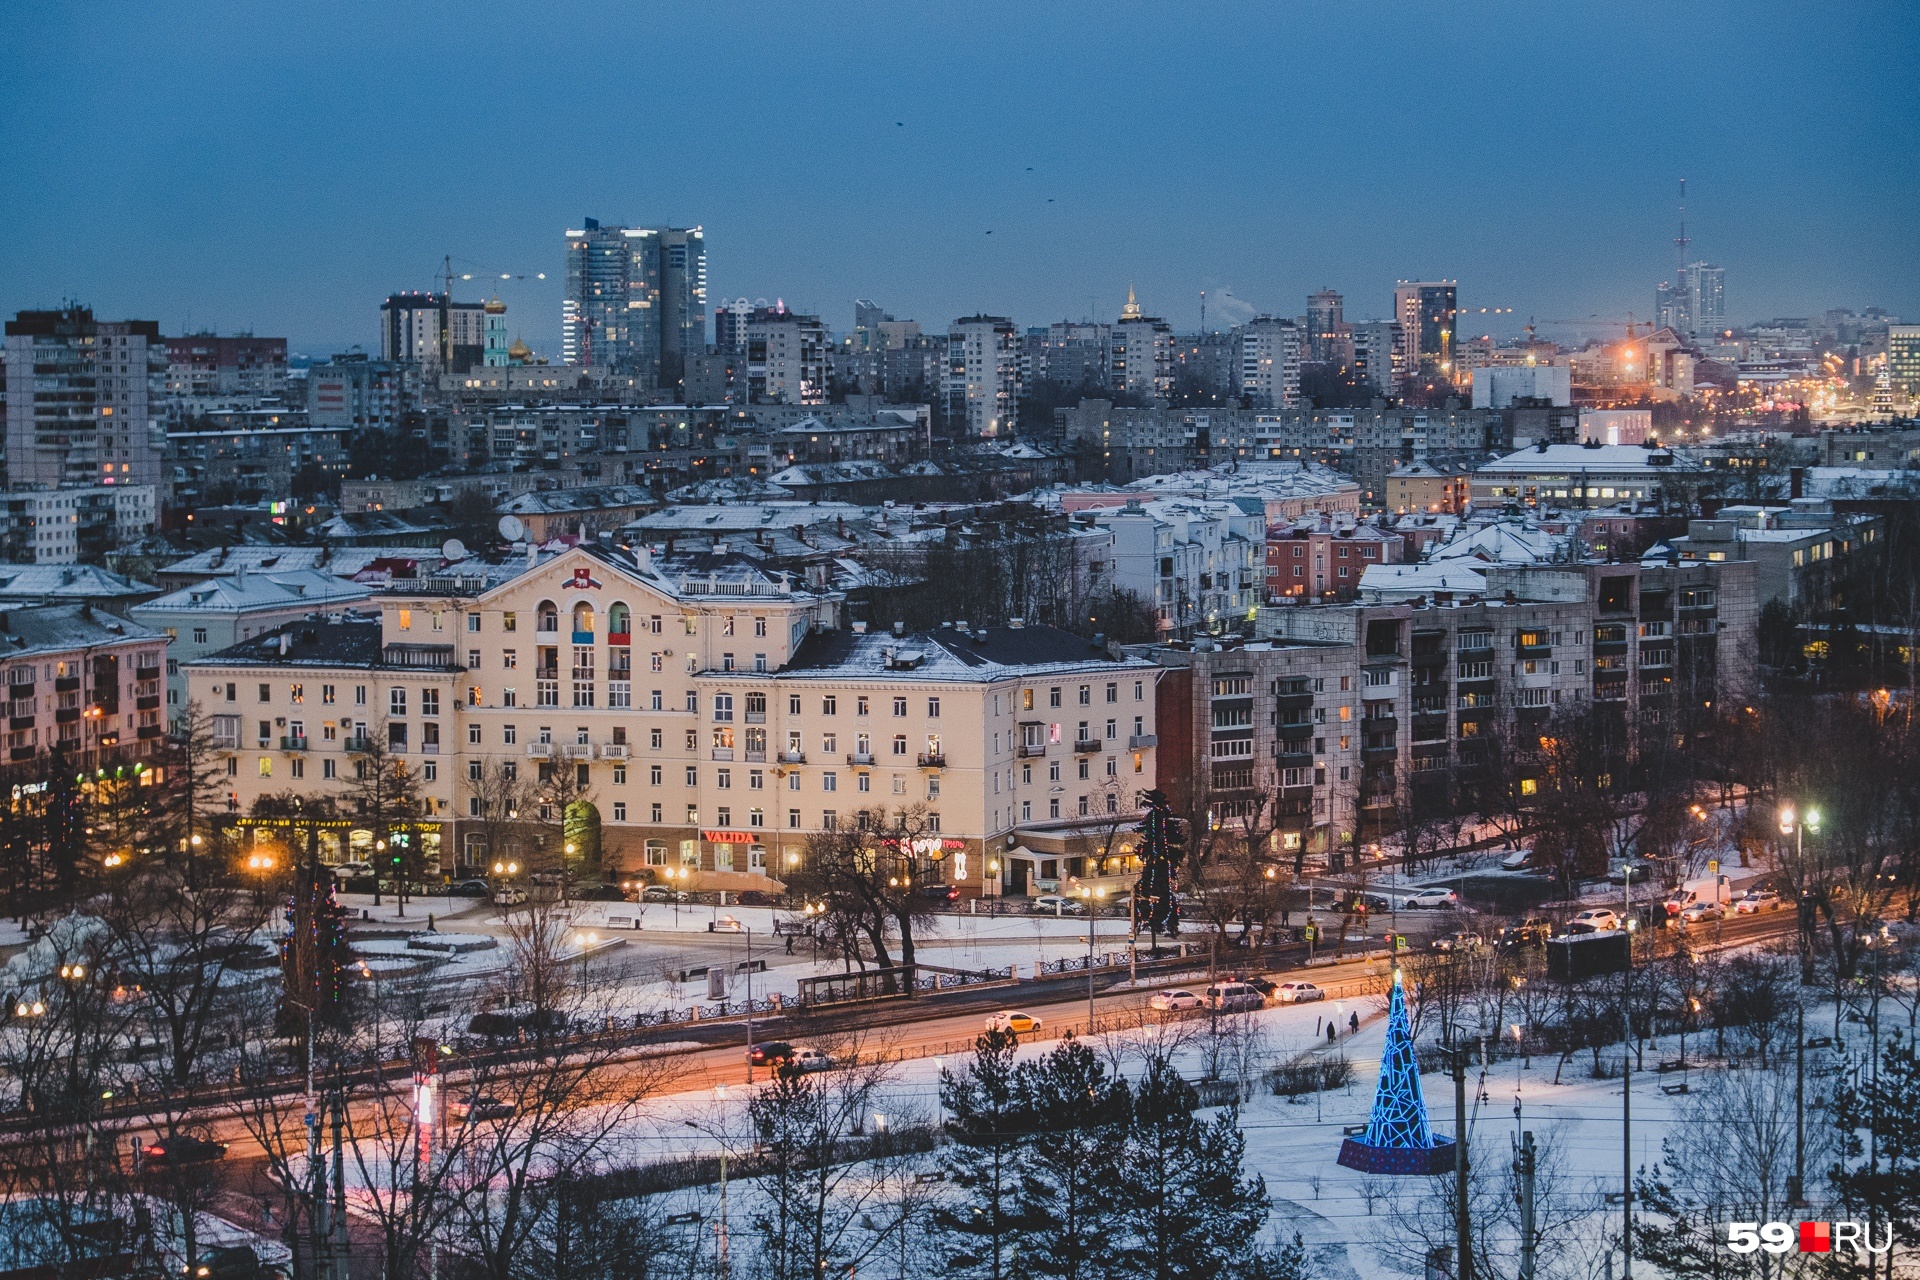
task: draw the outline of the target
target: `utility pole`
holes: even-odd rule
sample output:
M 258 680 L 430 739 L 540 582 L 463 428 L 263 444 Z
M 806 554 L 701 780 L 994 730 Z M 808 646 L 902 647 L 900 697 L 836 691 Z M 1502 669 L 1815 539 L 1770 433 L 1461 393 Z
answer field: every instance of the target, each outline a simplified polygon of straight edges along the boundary
M 1534 1280 L 1536 1239 L 1535 1212 L 1535 1184 L 1536 1150 L 1532 1131 L 1523 1131 L 1515 1162 L 1520 1184 L 1518 1196 L 1520 1208 L 1520 1251 L 1517 1280 Z
M 1456 1129 L 1455 1145 L 1457 1266 L 1456 1280 L 1472 1280 L 1473 1275 L 1468 1190 L 1468 1168 L 1466 1089 L 1466 1050 L 1456 1041 L 1453 1054 L 1453 1073 L 1455 1089 Z
M 1633 1045 L 1633 1032 L 1631 1012 L 1631 990 L 1633 930 L 1630 926 L 1627 933 L 1628 947 L 1623 1002 L 1623 1057 L 1622 1062 L 1623 1108 L 1622 1115 L 1623 1193 L 1622 1280 L 1632 1280 L 1633 1185 L 1632 1180 L 1631 1123 L 1631 1077 Z
M 332 1238 L 329 1249 L 330 1280 L 348 1280 L 350 1253 L 344 1184 L 344 1131 L 346 1104 L 344 1080 L 338 1078 L 333 1103 L 333 1207 L 331 1217 Z
M 1804 1009 L 1800 993 L 1796 990 L 1796 1071 L 1795 1152 L 1794 1171 L 1788 1182 L 1788 1203 L 1792 1208 L 1805 1206 L 1804 1191 L 1804 1084 L 1805 1068 L 1804 1055 L 1806 1039 L 1804 1031 Z

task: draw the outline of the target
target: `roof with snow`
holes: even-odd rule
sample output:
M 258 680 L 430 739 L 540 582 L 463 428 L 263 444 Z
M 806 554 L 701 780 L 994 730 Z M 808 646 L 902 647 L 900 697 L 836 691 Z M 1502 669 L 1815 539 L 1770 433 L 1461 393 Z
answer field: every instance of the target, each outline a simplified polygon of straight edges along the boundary
M 65 565 L 23 565 L 0 563 L 0 601 L 129 599 L 153 594 L 156 589 L 95 566 L 81 564 Z
M 880 680 L 979 681 L 1049 669 L 1064 671 L 1089 668 L 1154 670 L 1154 664 L 1139 658 L 1114 659 L 1088 639 L 1050 626 L 1030 625 L 943 629 L 897 636 L 885 631 L 858 635 L 848 629 L 810 634 L 782 674 L 783 678 L 817 676 L 845 679 L 867 675 Z
M 299 569 L 281 572 L 254 572 L 211 578 L 134 607 L 130 612 L 136 618 L 168 613 L 239 614 L 254 610 L 301 605 L 318 606 L 349 603 L 365 599 L 372 594 L 371 588 L 316 569 Z
M 0 613 L 0 660 L 144 641 L 165 641 L 162 633 L 139 623 L 93 610 L 85 604 L 59 604 L 34 607 L 9 608 Z

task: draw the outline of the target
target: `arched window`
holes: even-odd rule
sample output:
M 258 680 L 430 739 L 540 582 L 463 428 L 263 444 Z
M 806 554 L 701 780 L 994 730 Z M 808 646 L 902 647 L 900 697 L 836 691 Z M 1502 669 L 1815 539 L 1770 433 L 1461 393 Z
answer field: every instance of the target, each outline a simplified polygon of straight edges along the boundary
M 631 616 L 629 608 L 625 603 L 615 603 L 609 608 L 608 615 L 610 637 L 629 637 L 620 643 L 630 642 L 631 624 Z
M 591 603 L 582 601 L 575 604 L 572 611 L 572 629 L 575 643 L 591 643 L 594 630 L 594 613 Z
M 558 611 L 553 601 L 541 601 L 537 607 L 537 631 L 542 632 L 558 632 Z

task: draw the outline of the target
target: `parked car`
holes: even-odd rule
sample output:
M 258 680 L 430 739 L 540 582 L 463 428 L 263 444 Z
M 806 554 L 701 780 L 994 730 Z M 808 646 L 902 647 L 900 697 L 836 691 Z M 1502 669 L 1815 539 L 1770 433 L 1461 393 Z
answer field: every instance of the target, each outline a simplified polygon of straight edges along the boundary
M 485 1010 L 474 1014 L 469 1020 L 468 1029 L 470 1034 L 499 1038 L 514 1037 L 523 1031 L 557 1033 L 565 1028 L 565 1016 L 554 1010 L 542 1010 L 526 1005 L 497 1010 Z
M 1204 999 L 1206 1007 L 1226 1012 L 1244 1011 L 1264 1007 L 1265 1001 L 1261 993 L 1246 983 L 1235 981 L 1210 984 L 1206 989 Z
M 1012 1031 L 1017 1033 L 1037 1031 L 1042 1024 L 1040 1019 L 1028 1013 L 1008 1010 L 1003 1010 L 990 1015 L 985 1021 L 986 1030 Z
M 1552 926 L 1544 917 L 1529 917 L 1502 930 L 1498 940 L 1499 945 L 1508 949 L 1543 945 L 1552 935 Z
M 449 1117 L 455 1120 L 469 1122 L 511 1118 L 514 1114 L 514 1106 L 510 1103 L 491 1095 L 477 1094 L 455 1099 L 449 1105 Z
M 1202 998 L 1189 990 L 1181 989 L 1174 989 L 1155 992 L 1150 997 L 1148 1003 L 1151 1009 L 1167 1012 L 1193 1009 L 1202 1007 Z
M 1644 861 L 1634 861 L 1625 863 L 1609 872 L 1607 879 L 1610 884 L 1624 886 L 1630 881 L 1635 884 L 1645 884 L 1655 875 L 1655 869 L 1652 864 Z
M 789 1061 L 793 1067 L 802 1072 L 817 1072 L 831 1069 L 834 1064 L 829 1054 L 824 1050 L 814 1047 L 804 1046 L 797 1049 Z
M 1532 851 L 1528 850 L 1517 850 L 1507 854 L 1503 857 L 1500 865 L 1503 870 L 1512 871 L 1520 871 L 1528 868 L 1533 856 Z
M 741 933 L 746 932 L 746 927 L 737 919 L 729 915 L 720 917 L 707 923 L 707 931 L 717 933 Z
M 617 885 L 600 883 L 575 887 L 571 896 L 580 901 L 607 901 L 618 902 L 627 900 L 627 894 Z
M 1447 953 L 1479 950 L 1485 943 L 1479 934 L 1468 931 L 1457 931 L 1433 940 L 1430 945 L 1434 951 Z
M 1751 890 L 1741 897 L 1734 905 L 1735 914 L 1742 915 L 1781 910 L 1786 905 L 1779 893 L 1769 890 Z
M 343 881 L 372 877 L 375 871 L 371 864 L 363 861 L 351 861 L 335 865 L 333 871 L 336 880 Z
M 281 1276 L 285 1273 L 277 1269 L 270 1271 L 264 1267 L 254 1249 L 247 1245 L 212 1246 L 200 1254 L 197 1263 L 191 1270 L 192 1280 L 261 1280 L 268 1275 Z
M 1682 927 L 1721 920 L 1724 915 L 1723 908 L 1717 903 L 1710 901 L 1698 901 L 1690 904 L 1681 910 L 1678 918 Z
M 1240 980 L 1260 991 L 1264 998 L 1270 1001 L 1274 1000 L 1278 989 L 1278 984 L 1269 979 L 1256 975 L 1243 978 Z
M 182 1168 L 210 1163 L 224 1158 L 229 1149 L 228 1144 L 190 1135 L 181 1134 L 157 1139 L 141 1148 L 145 1165 L 166 1168 Z
M 1599 908 L 1582 911 L 1572 918 L 1568 927 L 1570 933 L 1587 933 L 1611 930 L 1616 930 L 1622 927 L 1619 914 L 1610 909 Z
M 1419 890 L 1407 897 L 1402 904 L 1404 909 L 1449 909 L 1457 906 L 1458 896 L 1455 890 L 1439 886 L 1430 886 Z
M 943 883 L 930 883 L 919 886 L 918 891 L 919 896 L 939 901 L 949 902 L 956 901 L 959 896 L 958 889 L 951 885 Z
M 1288 981 L 1278 985 L 1275 996 L 1279 1003 L 1294 1004 L 1325 1000 L 1326 992 L 1311 982 L 1299 981 Z
M 796 1052 L 794 1046 L 788 1042 L 772 1041 L 752 1045 L 746 1052 L 747 1061 L 754 1065 L 775 1064 L 791 1060 Z
M 529 900 L 527 891 L 521 888 L 513 886 L 504 886 L 494 891 L 493 900 L 496 905 L 509 906 L 524 904 Z
M 445 889 L 445 895 L 452 897 L 485 898 L 490 895 L 490 887 L 485 879 L 475 879 L 456 881 Z
M 1043 894 L 1033 899 L 1029 905 L 1030 912 L 1037 914 L 1077 915 L 1086 913 L 1087 908 L 1083 901 L 1057 894 Z
M 664 902 L 685 903 L 690 901 L 690 894 L 683 890 L 678 890 L 662 885 L 648 885 L 641 891 L 641 900 L 645 902 Z

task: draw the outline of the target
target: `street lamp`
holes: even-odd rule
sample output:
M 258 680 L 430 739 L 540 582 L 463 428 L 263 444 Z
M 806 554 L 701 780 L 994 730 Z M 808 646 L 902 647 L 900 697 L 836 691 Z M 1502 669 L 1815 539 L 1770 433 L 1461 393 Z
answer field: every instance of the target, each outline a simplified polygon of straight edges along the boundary
M 1783 837 L 1792 836 L 1795 842 L 1795 877 L 1801 887 L 1801 901 L 1797 904 L 1801 965 L 1801 985 L 1810 985 L 1812 979 L 1811 920 L 1805 895 L 1804 837 L 1808 831 L 1818 836 L 1822 817 L 1817 808 L 1809 806 L 1803 814 L 1797 814 L 1793 803 L 1782 804 L 1778 812 L 1779 831 Z

